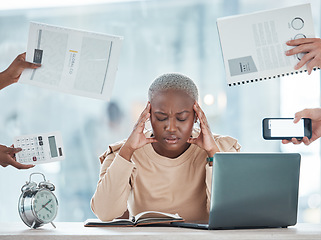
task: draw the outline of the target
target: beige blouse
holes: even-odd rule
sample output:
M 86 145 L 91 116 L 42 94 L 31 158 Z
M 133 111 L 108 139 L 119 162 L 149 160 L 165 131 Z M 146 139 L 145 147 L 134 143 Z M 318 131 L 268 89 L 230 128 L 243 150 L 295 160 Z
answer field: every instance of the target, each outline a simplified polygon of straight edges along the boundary
M 206 151 L 193 144 L 181 155 L 174 159 L 165 157 L 160 155 L 155 152 L 151 144 L 148 144 L 141 148 L 135 151 L 131 158 L 131 162 L 121 157 L 118 153 L 125 140 L 109 146 L 109 149 L 100 157 L 101 165 L 100 177 L 95 194 L 91 200 L 91 209 L 100 220 L 108 221 L 121 216 L 128 209 L 132 216 L 144 211 L 158 211 L 170 213 L 177 213 L 187 221 L 199 221 L 203 222 L 208 220 L 210 203 L 210 190 L 212 174 L 212 169 L 206 162 L 207 155 Z M 236 152 L 240 151 L 240 146 L 236 139 L 227 136 L 213 135 L 216 142 L 219 148 L 222 152 Z M 199 131 L 193 130 L 193 138 L 198 135 Z M 146 136 L 149 137 L 152 133 L 147 131 Z

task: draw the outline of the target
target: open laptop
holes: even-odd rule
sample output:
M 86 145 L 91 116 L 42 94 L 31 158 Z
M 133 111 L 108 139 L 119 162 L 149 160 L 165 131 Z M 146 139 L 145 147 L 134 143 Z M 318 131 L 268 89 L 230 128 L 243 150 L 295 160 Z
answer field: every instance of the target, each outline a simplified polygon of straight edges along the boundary
M 208 229 L 257 228 L 274 227 L 285 227 L 295 225 L 297 221 L 298 189 L 299 183 L 300 164 L 301 156 L 297 153 L 216 153 L 214 156 L 211 192 L 211 203 L 208 224 L 202 224 L 182 222 L 172 223 L 175 226 Z

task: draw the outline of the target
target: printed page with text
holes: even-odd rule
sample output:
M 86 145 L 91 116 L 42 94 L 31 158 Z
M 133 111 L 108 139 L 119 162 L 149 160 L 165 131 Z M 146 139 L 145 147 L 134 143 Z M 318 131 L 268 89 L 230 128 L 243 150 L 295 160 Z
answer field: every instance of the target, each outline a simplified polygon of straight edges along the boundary
M 286 56 L 285 52 L 293 47 L 285 45 L 288 40 L 303 38 L 310 38 L 314 37 L 313 21 L 310 4 L 303 4 L 289 7 L 240 15 L 221 18 L 217 19 L 217 24 L 223 56 L 226 74 L 227 83 L 229 86 L 249 83 L 278 77 L 301 72 L 306 70 L 305 66 L 297 71 L 294 70 L 294 66 L 299 62 L 303 55 Z
M 30 24 L 28 44 L 27 49 L 26 60 L 32 62 L 41 63 L 41 67 L 37 69 L 27 69 L 23 72 L 19 82 L 60 91 L 71 94 L 93 98 L 104 100 L 108 100 L 111 95 L 113 85 L 117 70 L 122 40 L 122 37 L 77 30 L 38 23 L 31 22 Z

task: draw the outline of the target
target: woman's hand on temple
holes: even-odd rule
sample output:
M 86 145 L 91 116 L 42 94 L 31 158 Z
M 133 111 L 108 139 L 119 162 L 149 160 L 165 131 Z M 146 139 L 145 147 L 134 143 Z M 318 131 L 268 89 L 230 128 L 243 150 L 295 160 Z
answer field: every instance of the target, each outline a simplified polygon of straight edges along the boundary
M 129 137 L 121 149 L 119 153 L 119 155 L 128 160 L 130 160 L 131 157 L 134 151 L 150 143 L 157 142 L 157 140 L 153 137 L 147 138 L 144 133 L 145 126 L 145 122 L 149 119 L 150 115 L 150 112 L 151 106 L 149 101 L 147 105 L 141 114 L 133 129 L 133 130 Z
M 206 151 L 209 157 L 213 157 L 215 153 L 220 151 L 215 141 L 211 131 L 205 115 L 201 108 L 197 102 L 195 102 L 193 108 L 196 114 L 196 115 L 200 122 L 200 130 L 201 130 L 199 135 L 196 139 L 191 137 L 188 141 L 188 143 L 195 144 Z

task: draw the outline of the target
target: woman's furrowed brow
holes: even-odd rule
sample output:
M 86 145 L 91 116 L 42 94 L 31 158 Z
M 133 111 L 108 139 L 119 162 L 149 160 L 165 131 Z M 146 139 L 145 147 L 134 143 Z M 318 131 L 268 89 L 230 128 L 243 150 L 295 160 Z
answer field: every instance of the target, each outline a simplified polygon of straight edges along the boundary
M 168 115 L 166 113 L 159 111 L 157 111 L 153 113 L 157 114 Z
M 185 110 L 184 111 L 176 113 L 176 115 L 180 115 L 186 113 L 191 113 L 189 112 L 191 111 Z M 165 113 L 160 111 L 155 111 L 154 114 L 169 115 Z
M 186 113 L 190 113 L 190 111 L 186 110 L 183 111 L 176 114 L 179 115 Z

